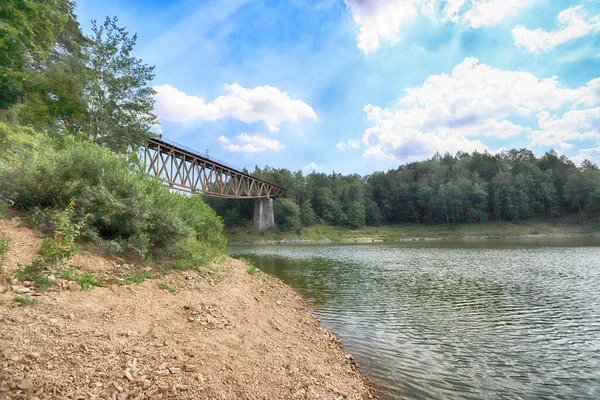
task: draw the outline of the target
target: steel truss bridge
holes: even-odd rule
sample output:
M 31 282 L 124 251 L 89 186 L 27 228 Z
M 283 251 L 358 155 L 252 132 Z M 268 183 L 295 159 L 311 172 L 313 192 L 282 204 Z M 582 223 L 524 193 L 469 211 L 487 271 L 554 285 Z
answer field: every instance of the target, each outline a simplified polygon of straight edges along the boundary
M 193 193 L 200 193 L 204 195 L 216 197 L 242 199 L 249 199 L 272 198 L 282 193 L 284 189 L 240 171 L 222 162 L 163 138 L 159 139 L 152 138 L 147 141 L 144 151 L 144 160 L 145 172 L 168 184 L 172 189 Z

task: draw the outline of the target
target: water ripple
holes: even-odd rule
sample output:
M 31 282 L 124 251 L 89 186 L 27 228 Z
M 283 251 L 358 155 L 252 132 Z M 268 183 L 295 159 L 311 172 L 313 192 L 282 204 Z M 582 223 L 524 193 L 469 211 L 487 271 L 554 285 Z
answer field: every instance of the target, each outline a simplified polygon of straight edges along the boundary
M 600 399 L 600 243 L 596 241 L 584 246 L 569 246 L 554 242 L 551 246 L 503 244 L 476 244 L 324 246 L 268 247 L 236 247 L 232 251 L 253 259 L 261 269 L 278 276 L 301 291 L 326 326 L 338 335 L 370 376 L 388 395 L 400 399 Z

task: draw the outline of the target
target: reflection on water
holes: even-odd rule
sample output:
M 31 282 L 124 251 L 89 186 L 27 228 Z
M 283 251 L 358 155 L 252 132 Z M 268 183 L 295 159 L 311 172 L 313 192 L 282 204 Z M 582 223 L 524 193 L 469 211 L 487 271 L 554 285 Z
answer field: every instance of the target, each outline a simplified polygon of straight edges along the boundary
M 393 397 L 413 399 L 600 399 L 600 246 L 598 238 L 563 240 L 449 242 L 368 245 L 232 247 L 229 252 L 252 259 L 264 271 L 279 277 L 302 293 L 326 327 L 338 335 L 347 349 L 354 354 L 371 379 Z

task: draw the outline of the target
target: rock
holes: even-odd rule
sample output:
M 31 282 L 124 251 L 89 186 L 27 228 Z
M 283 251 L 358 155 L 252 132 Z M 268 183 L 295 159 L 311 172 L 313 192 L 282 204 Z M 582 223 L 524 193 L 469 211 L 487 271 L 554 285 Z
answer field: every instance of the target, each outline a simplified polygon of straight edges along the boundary
M 25 280 L 24 282 L 23 280 L 23 284 L 25 287 L 29 287 L 32 286 L 32 282 L 27 280 Z
M 130 369 L 126 369 L 124 374 L 127 380 L 131 382 L 132 380 L 133 382 L 133 377 L 130 371 L 128 370 Z
M 67 286 L 67 290 L 72 291 L 79 291 L 81 290 L 81 286 L 76 282 L 69 282 Z
M 0 286 L 0 293 L 5 293 L 7 291 L 6 287 L 2 286 Z
M 75 316 L 72 312 L 70 315 L 69 313 L 69 319 L 71 320 L 75 320 Z
M 190 322 L 194 322 L 195 321 L 194 317 L 190 316 L 188 318 L 189 323 Z
M 20 294 L 25 294 L 30 292 L 31 290 L 32 289 L 25 287 L 21 287 L 23 288 L 17 288 L 15 291 L 14 289 L 15 293 Z
M 187 365 L 184 365 L 183 370 L 186 372 L 197 372 L 198 370 L 198 366 L 189 364 L 185 364 Z
M 29 353 L 28 356 L 33 359 L 39 359 L 41 356 L 41 354 L 37 352 L 31 352 L 33 353 Z
M 149 380 L 144 380 L 142 383 L 142 389 L 145 390 L 149 389 L 151 386 L 151 381 Z
M 181 369 L 176 367 L 172 367 L 170 368 L 169 369 L 170 373 L 176 375 L 174 374 L 179 374 L 181 371 Z
M 23 380 L 15 386 L 18 386 L 16 387 L 22 390 L 30 390 L 33 388 L 33 384 L 29 381 L 25 380 Z
M 276 305 L 281 306 L 282 304 L 283 303 L 279 300 L 277 300 L 276 303 Z
M 48 277 L 48 280 L 52 282 L 55 282 L 56 281 L 56 277 L 52 274 L 51 273 Z
M 65 289 L 69 285 L 69 281 L 68 281 L 64 279 L 55 279 L 55 284 L 59 287 Z
M 203 383 L 204 383 L 205 380 L 204 379 L 203 375 L 199 373 L 200 374 L 195 375 L 194 377 L 198 382 Z
M 121 393 L 117 395 L 117 400 L 127 400 L 128 398 L 128 394 Z

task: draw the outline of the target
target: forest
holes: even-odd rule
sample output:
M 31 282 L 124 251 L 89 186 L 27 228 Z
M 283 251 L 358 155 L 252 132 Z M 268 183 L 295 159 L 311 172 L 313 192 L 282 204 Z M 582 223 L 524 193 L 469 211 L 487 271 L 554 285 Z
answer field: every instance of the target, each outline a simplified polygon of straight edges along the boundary
M 255 167 L 253 175 L 286 188 L 282 197 L 275 200 L 275 219 L 283 229 L 319 224 L 354 227 L 404 223 L 439 224 L 474 223 L 488 221 L 519 221 L 531 219 L 553 219 L 569 216 L 579 223 L 597 222 L 600 210 L 600 172 L 598 166 L 587 160 L 578 167 L 565 156 L 550 151 L 538 158 L 528 149 L 514 149 L 495 154 L 483 153 L 436 154 L 429 160 L 408 163 L 386 172 L 375 172 L 367 176 L 313 173 L 304 176 L 303 171 L 293 172 L 286 169 L 263 168 Z M 206 199 L 228 226 L 247 225 L 252 220 L 253 203 L 246 201 L 233 202 L 217 199 Z

